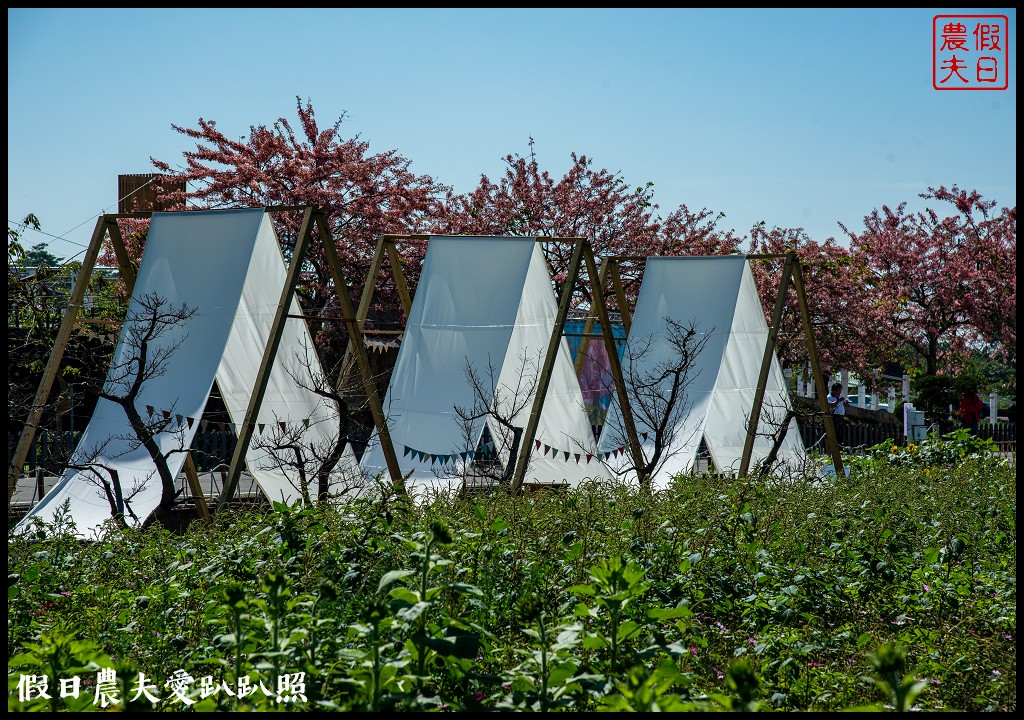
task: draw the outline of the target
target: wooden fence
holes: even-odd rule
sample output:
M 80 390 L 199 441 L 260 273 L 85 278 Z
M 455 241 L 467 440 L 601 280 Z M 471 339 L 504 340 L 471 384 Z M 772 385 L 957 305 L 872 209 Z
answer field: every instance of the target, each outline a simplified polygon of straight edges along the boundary
M 869 447 L 879 444 L 889 439 L 902 443 L 904 439 L 902 426 L 894 423 L 878 423 L 864 424 L 848 422 L 839 438 L 840 444 L 848 451 L 853 452 L 862 451 Z M 798 424 L 804 444 L 806 448 L 826 452 L 825 433 L 824 421 L 818 420 L 804 420 L 798 419 Z

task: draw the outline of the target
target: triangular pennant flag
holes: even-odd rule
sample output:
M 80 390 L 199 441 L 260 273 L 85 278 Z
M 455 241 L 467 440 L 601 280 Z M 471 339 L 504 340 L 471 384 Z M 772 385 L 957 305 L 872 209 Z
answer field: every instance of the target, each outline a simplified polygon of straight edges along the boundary
M 410 449 L 408 446 L 403 446 L 404 450 L 403 453 L 403 457 L 407 457 L 409 455 Z
M 265 423 L 259 423 L 257 424 L 259 433 L 262 434 L 265 428 Z
M 541 446 L 541 442 L 539 439 L 535 439 L 535 449 L 537 449 L 539 450 Z
M 545 443 L 544 445 L 543 443 L 543 455 L 546 457 L 551 449 L 551 447 Z
M 222 432 L 225 431 L 225 423 L 222 421 L 217 421 L 216 424 L 218 428 L 218 430 Z
M 287 426 L 286 422 L 282 421 L 279 421 L 278 424 L 280 429 L 283 434 L 287 431 Z
M 574 453 L 574 457 L 577 465 L 578 464 L 579 464 L 581 457 L 582 456 L 578 453 Z
M 303 421 L 304 428 L 307 429 L 310 427 L 310 419 L 306 417 Z
M 183 424 L 184 420 L 184 417 L 180 414 L 175 414 L 175 418 L 179 427 Z
M 647 432 L 643 432 L 642 435 L 643 440 L 647 440 L 649 436 L 649 433 Z
M 154 407 L 151 405 L 146 405 L 147 413 L 151 418 L 154 413 Z
M 162 413 L 165 420 L 169 420 L 171 415 L 170 411 L 166 410 L 163 410 Z
M 570 454 L 568 451 L 563 451 L 564 461 L 568 461 Z
M 194 418 L 190 417 L 186 417 L 187 425 L 190 430 L 193 426 L 194 422 Z
M 589 453 L 587 453 L 585 457 L 586 457 L 586 463 L 590 463 L 593 457 L 593 455 Z

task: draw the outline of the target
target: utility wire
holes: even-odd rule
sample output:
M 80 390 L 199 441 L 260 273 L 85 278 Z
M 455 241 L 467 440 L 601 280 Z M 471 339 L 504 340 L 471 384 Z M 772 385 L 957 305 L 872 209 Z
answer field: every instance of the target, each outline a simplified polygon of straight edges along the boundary
M 69 230 L 62 236 L 58 236 L 31 226 L 25 223 L 8 220 L 9 224 L 17 225 L 22 231 L 27 230 L 31 230 L 55 239 L 83 248 L 83 250 L 70 257 L 65 259 L 58 267 L 62 267 L 75 260 L 78 256 L 82 255 L 84 251 L 88 249 L 88 245 L 67 239 L 65 236 L 73 232 L 87 223 L 100 215 L 106 214 L 111 207 L 117 206 L 132 195 L 142 190 L 154 181 L 157 177 L 152 177 L 144 183 L 102 210 L 100 214 L 96 216 L 91 216 Z

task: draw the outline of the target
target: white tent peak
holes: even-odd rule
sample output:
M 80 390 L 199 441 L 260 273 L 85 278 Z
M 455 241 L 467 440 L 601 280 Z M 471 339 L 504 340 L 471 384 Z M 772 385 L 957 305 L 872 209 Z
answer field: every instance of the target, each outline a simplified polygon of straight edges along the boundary
M 152 351 L 180 341 L 167 363 L 163 374 L 148 381 L 136 404 L 144 416 L 151 407 L 193 420 L 181 427 L 182 439 L 165 432 L 155 438 L 174 478 L 181 472 L 186 454 L 171 450 L 190 447 L 215 379 L 234 427 L 243 421 L 285 281 L 286 270 L 273 226 L 263 207 L 254 209 L 153 213 L 129 308 L 130 314 L 144 296 L 155 295 L 175 306 L 194 308 L 196 315 L 158 340 Z M 253 422 L 274 427 L 301 423 L 306 432 L 304 442 L 329 442 L 340 430 L 335 411 L 313 392 L 300 387 L 293 378 L 321 372 L 306 323 L 296 318 L 285 323 L 282 339 L 270 371 L 265 397 Z M 131 511 L 126 520 L 144 522 L 158 506 L 163 491 L 149 452 L 124 438 L 135 436 L 121 407 L 101 398 L 79 441 L 76 454 L 107 443 L 98 460 L 117 470 Z M 67 501 L 77 532 L 86 538 L 95 535 L 112 514 L 103 492 L 84 472 L 68 468 L 58 482 L 14 529 L 20 532 L 36 517 L 51 522 Z M 250 445 L 245 456 L 248 469 L 268 499 L 292 502 L 300 497 L 291 477 L 266 463 L 265 453 Z M 335 487 L 358 480 L 355 458 L 349 449 L 331 479 Z M 123 334 L 115 352 L 115 364 L 126 359 Z M 293 299 L 289 313 L 302 316 L 297 300 Z
M 471 408 L 475 395 L 466 373 L 470 366 L 484 382 L 483 404 L 510 418 L 512 426 L 526 428 L 535 395 L 532 391 L 555 327 L 557 312 L 551 278 L 536 238 L 433 236 L 428 241 L 424 264 L 384 404 L 389 420 L 391 438 L 407 478 L 406 486 L 411 495 L 458 488 L 477 473 L 465 453 L 476 451 L 486 423 L 503 465 L 515 461 L 509 455 L 514 433 L 493 419 L 479 418 L 467 424 L 459 418 L 456 408 Z M 607 477 L 610 473 L 596 459 L 597 451 L 566 341 L 562 338 L 535 436 L 548 451 L 533 452 L 524 482 L 575 485 L 589 477 Z M 361 467 L 370 476 L 386 471 L 383 452 L 375 437 L 364 455 Z M 437 457 L 451 461 L 442 472 Z
M 667 317 L 685 326 L 694 321 L 697 332 L 708 340 L 694 363 L 686 399 L 689 408 L 675 428 L 675 439 L 664 463 L 653 479 L 656 485 L 664 487 L 673 476 L 696 470 L 700 445 L 703 440 L 718 471 L 736 473 L 739 468 L 769 329 L 746 256 L 738 255 L 720 256 L 648 257 L 626 346 L 635 348 L 650 341 L 648 353 L 636 360 L 644 369 L 670 358 L 673 351 L 667 335 Z M 752 463 L 767 457 L 771 444 L 765 435 L 768 415 L 779 419 L 791 405 L 779 362 L 773 355 L 766 385 L 760 425 L 753 447 Z M 778 460 L 795 467 L 802 462 L 806 454 L 795 419 L 791 420 Z M 619 438 L 622 419 L 615 401 L 601 437 L 601 451 L 609 451 Z M 654 429 L 636 417 L 636 429 L 647 457 L 653 450 Z M 622 363 L 631 362 L 629 351 Z

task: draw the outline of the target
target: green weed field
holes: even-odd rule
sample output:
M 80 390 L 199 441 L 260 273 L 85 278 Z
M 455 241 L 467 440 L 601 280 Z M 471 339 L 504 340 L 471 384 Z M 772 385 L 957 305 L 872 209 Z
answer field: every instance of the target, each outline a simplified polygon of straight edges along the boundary
M 712 475 L 679 478 L 673 488 L 652 494 L 623 486 L 584 486 L 568 493 L 453 497 L 415 508 L 397 496 L 338 509 L 279 508 L 219 515 L 212 527 L 196 522 L 178 536 L 160 528 L 116 532 L 100 542 L 81 542 L 59 524 L 8 539 L 8 707 L 15 710 L 82 710 L 595 711 L 1016 710 L 1016 469 L 989 455 L 984 443 L 960 433 L 910 447 L 878 446 L 869 458 L 850 458 L 850 477 L 740 480 Z

